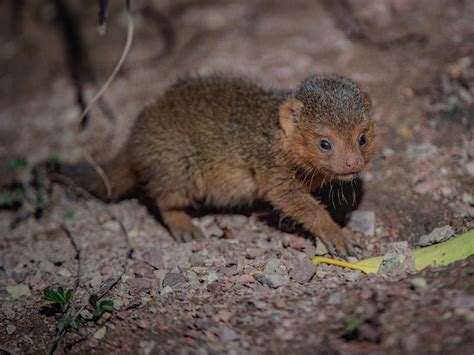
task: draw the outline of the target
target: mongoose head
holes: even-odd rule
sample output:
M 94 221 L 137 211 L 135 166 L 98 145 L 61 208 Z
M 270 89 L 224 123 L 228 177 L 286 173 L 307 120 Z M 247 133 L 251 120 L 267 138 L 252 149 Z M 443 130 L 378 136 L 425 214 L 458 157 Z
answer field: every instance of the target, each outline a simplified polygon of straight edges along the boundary
M 280 123 L 283 133 L 282 138 L 284 148 L 293 163 L 304 170 L 318 173 L 332 179 L 349 181 L 358 176 L 376 150 L 376 135 L 370 99 L 353 81 L 339 76 L 332 75 L 328 76 L 311 76 L 304 80 L 296 91 L 280 106 Z

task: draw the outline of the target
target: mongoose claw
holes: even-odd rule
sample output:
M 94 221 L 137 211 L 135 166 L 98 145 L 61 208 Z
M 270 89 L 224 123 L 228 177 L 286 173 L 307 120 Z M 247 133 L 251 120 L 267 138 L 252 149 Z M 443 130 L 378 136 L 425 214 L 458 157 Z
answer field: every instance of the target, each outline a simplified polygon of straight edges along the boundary
M 328 252 L 331 256 L 339 256 L 345 259 L 349 256 L 354 256 L 355 252 L 352 244 L 349 239 L 343 231 L 339 229 L 340 230 L 334 230 L 330 233 L 330 237 L 324 236 L 320 236 L 319 240 L 320 239 L 327 248 Z
M 205 239 L 205 235 L 204 234 L 200 228 L 196 226 L 194 226 L 187 228 L 173 231 L 172 234 L 175 240 L 180 243 L 183 243 L 195 241 L 199 241 Z

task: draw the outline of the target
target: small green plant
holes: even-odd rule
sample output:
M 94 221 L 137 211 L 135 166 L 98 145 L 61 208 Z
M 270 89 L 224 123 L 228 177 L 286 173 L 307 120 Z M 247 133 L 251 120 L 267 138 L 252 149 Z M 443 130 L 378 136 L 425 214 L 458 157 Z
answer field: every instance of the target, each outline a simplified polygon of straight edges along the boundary
M 58 165 L 62 163 L 62 158 L 57 154 L 51 154 L 47 160 L 47 163 L 50 164 L 58 164 Z
M 346 333 L 352 333 L 356 332 L 361 325 L 365 322 L 365 319 L 359 315 L 355 314 L 353 315 L 347 319 L 345 326 L 345 329 Z
M 86 307 L 82 307 L 80 312 L 75 313 L 75 315 L 71 315 L 68 311 L 73 294 L 73 290 L 69 290 L 65 291 L 63 287 L 59 286 L 56 290 L 48 287 L 44 292 L 44 299 L 60 307 L 62 314 L 57 323 L 56 328 L 58 333 L 63 333 L 72 330 L 77 330 L 82 323 L 92 321 L 98 321 L 104 312 L 112 313 L 114 304 L 113 300 L 105 299 L 100 300 L 96 294 L 92 294 L 89 298 L 89 304 L 93 310 L 93 317 L 84 316 L 82 311 Z M 89 312 L 85 312 L 86 313 L 91 314 Z
M 77 330 L 79 326 L 83 321 L 82 317 L 79 314 L 75 319 L 70 316 L 66 314 L 64 314 L 58 321 L 57 325 L 56 326 L 58 332 L 62 332 L 63 330 L 67 330 L 72 329 Z
M 74 209 L 69 209 L 64 212 L 63 217 L 66 220 L 72 220 L 74 218 L 75 214 L 75 213 Z
M 47 288 L 44 292 L 44 299 L 60 306 L 61 310 L 64 312 L 66 311 L 69 305 L 73 292 L 72 290 L 68 290 L 66 291 L 60 286 L 55 290 L 51 288 Z
M 12 172 L 14 172 L 20 169 L 27 167 L 27 163 L 26 159 L 21 157 L 16 157 L 18 158 L 11 159 L 8 163 L 8 169 Z
M 99 319 L 102 315 L 104 312 L 112 313 L 114 304 L 113 300 L 107 299 L 99 300 L 98 296 L 96 294 L 92 294 L 89 298 L 89 303 L 92 307 L 94 310 L 94 319 Z
M 11 208 L 18 204 L 21 204 L 25 194 L 25 192 L 24 188 L 20 185 L 11 190 L 5 190 L 0 192 L 0 208 Z
M 36 194 L 36 208 L 41 209 L 43 209 L 46 205 L 46 198 L 44 194 L 42 192 L 38 191 Z

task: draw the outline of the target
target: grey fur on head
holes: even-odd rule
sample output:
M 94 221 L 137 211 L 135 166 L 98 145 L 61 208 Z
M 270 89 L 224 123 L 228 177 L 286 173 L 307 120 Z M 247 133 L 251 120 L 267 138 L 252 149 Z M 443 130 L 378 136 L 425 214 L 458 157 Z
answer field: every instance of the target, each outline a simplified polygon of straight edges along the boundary
M 335 126 L 339 128 L 344 127 L 350 128 L 354 125 L 371 118 L 371 105 L 370 100 L 366 94 L 351 80 L 338 75 L 312 75 L 304 80 L 296 90 L 295 97 L 304 104 L 303 115 L 310 119 L 314 119 L 326 125 Z

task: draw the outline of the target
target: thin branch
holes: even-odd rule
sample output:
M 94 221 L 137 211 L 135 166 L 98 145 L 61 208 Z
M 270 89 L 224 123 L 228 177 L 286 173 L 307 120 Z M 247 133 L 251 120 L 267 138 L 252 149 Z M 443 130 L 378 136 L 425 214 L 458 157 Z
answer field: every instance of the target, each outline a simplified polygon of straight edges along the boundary
M 130 50 L 132 44 L 134 31 L 134 26 L 133 15 L 130 9 L 130 4 L 128 0 L 125 1 L 128 15 L 127 37 L 125 46 L 121 56 L 114 69 L 108 79 L 96 95 L 92 99 L 87 106 L 83 111 L 80 117 L 80 126 L 82 126 L 85 118 L 95 103 L 103 94 L 108 87 L 115 78 L 118 72 L 121 68 Z
M 73 288 L 73 295 L 75 296 L 78 289 L 80 285 L 81 273 L 81 252 L 80 248 L 72 234 L 67 227 L 63 223 L 59 226 L 68 238 L 75 252 L 75 259 L 77 260 L 76 279 L 75 284 Z M 63 327 L 57 335 L 55 339 L 48 350 L 48 354 L 53 354 L 56 350 L 64 336 L 67 330 L 67 327 Z M 65 316 L 69 312 L 72 302 L 67 303 L 67 307 L 63 313 Z M 78 316 L 76 314 L 73 319 Z

